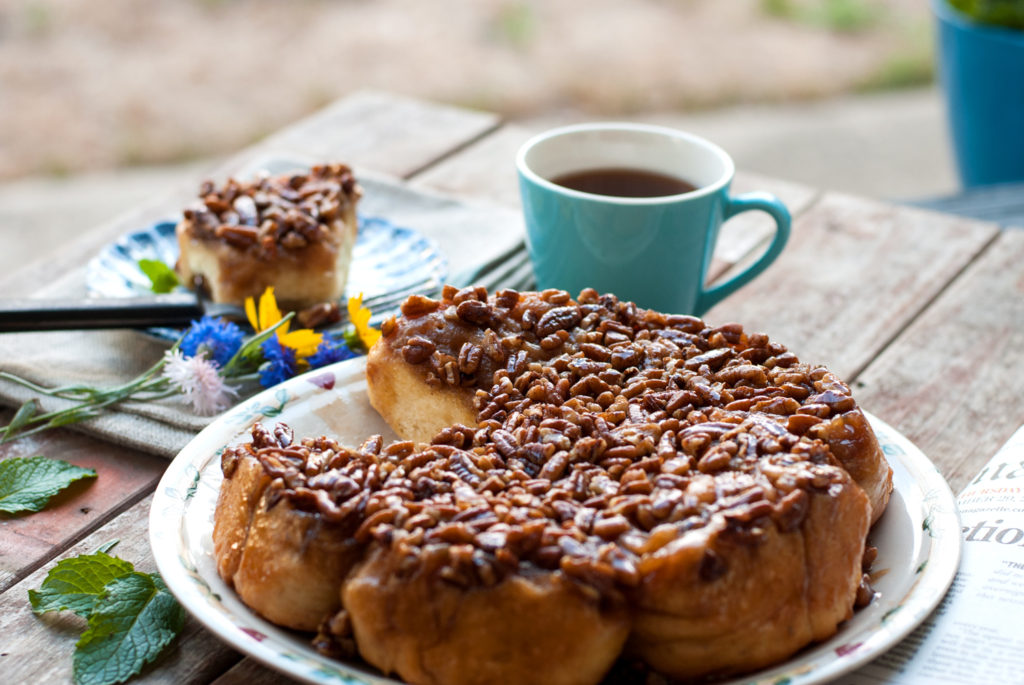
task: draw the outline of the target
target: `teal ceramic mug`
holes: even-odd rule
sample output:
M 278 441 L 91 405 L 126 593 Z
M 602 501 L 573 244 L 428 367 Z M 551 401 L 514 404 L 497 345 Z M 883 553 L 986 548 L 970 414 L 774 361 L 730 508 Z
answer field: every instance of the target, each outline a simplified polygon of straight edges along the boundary
M 766 193 L 728 194 L 735 168 L 732 160 L 721 148 L 697 136 L 664 127 L 623 123 L 596 123 L 558 128 L 530 139 L 519 151 L 516 159 L 527 232 L 527 243 L 539 289 L 560 288 L 575 294 L 588 286 L 658 311 L 700 315 L 763 271 L 781 252 L 789 236 L 790 215 L 780 200 Z M 746 269 L 707 289 L 704 285 L 721 224 L 738 213 L 760 209 L 773 217 L 778 227 L 766 252 Z M 688 181 L 695 190 L 652 197 L 619 197 L 575 190 L 553 182 L 571 174 L 608 169 L 635 170 Z

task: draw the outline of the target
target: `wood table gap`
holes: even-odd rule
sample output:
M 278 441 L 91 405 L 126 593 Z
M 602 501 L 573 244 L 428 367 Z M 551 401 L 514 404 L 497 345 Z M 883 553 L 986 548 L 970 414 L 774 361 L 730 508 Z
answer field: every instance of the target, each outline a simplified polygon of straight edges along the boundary
M 902 336 L 905 331 L 909 328 L 945 294 L 962 276 L 966 272 L 997 242 L 1000 234 L 996 233 L 973 254 L 942 288 L 935 292 L 931 298 L 921 304 L 917 311 L 896 330 L 892 334 L 890 338 L 881 345 L 876 355 L 851 373 L 847 381 L 854 384 L 865 369 L 869 366 Z
M 492 127 L 482 131 L 476 136 L 467 140 L 448 151 L 425 163 L 419 167 L 402 176 L 402 178 L 410 181 L 430 171 L 436 167 L 442 165 L 448 160 L 458 155 L 462 152 L 472 147 L 484 139 L 489 137 L 504 126 L 503 122 L 499 121 Z
M 12 575 L 8 578 L 0 578 L 0 593 L 5 591 L 68 550 L 76 545 L 83 539 L 102 529 L 111 521 L 129 509 L 143 499 L 151 496 L 160 480 L 156 478 L 144 488 L 130 495 L 122 502 L 111 509 L 87 527 L 76 530 L 73 535 L 52 547 L 48 556 L 37 558 Z

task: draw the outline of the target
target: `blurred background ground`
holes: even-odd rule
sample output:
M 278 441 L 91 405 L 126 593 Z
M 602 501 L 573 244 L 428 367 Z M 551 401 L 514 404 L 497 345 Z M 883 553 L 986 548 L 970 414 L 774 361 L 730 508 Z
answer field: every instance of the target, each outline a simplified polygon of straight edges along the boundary
M 493 111 L 530 128 L 586 119 L 627 119 L 667 123 L 710 137 L 731 152 L 741 168 L 846 191 L 895 199 L 936 195 L 955 189 L 941 104 L 932 83 L 932 25 L 927 3 L 920 0 L 475 0 L 184 0 L 169 3 L 128 0 L 0 0 L 0 225 L 5 233 L 60 234 L 100 221 L 179 178 L 195 174 L 211 158 L 230 153 L 356 89 L 375 88 Z

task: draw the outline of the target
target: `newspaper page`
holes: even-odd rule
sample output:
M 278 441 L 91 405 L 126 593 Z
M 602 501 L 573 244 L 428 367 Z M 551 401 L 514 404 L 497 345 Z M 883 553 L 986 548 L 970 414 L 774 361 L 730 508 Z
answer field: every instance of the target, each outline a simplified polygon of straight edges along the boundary
M 1024 684 L 1024 429 L 1023 425 L 958 496 L 964 544 L 960 568 L 948 593 L 937 608 L 922 625 L 889 652 L 855 672 L 836 680 L 843 685 L 876 685 L 880 683 L 894 683 L 903 685 L 946 684 Z

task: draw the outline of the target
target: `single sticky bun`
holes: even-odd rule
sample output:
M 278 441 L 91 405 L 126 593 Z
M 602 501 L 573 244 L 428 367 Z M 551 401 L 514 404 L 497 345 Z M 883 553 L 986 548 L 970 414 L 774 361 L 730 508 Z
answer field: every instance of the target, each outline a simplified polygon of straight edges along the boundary
M 200 186 L 198 202 L 185 210 L 176 231 L 180 254 L 176 267 L 181 282 L 205 291 L 214 301 L 241 305 L 247 297 L 257 297 L 269 286 L 275 288 L 277 300 L 285 307 L 297 310 L 339 300 L 343 296 L 358 228 L 356 206 L 362 193 L 349 167 L 340 163 L 315 166 L 307 172 L 276 176 L 262 175 L 249 183 L 230 179 L 220 187 L 208 180 Z
M 563 291 L 529 293 L 446 288 L 440 301 L 414 296 L 404 303 L 401 317 L 387 321 L 366 365 L 371 403 L 404 440 L 385 445 L 378 435 L 351 449 L 328 437 L 294 438 L 287 427 L 254 426 L 251 441 L 225 450 L 214 538 L 219 571 L 249 606 L 270 620 L 299 630 L 319 630 L 315 644 L 327 653 L 360 658 L 413 684 L 451 685 L 496 683 L 597 684 L 620 658 L 674 679 L 689 680 L 748 672 L 783 660 L 809 643 L 830 637 L 866 596 L 862 563 L 868 529 L 887 506 L 892 476 L 870 427 L 843 382 L 823 367 L 803 364 L 784 347 L 733 323 L 713 328 L 696 317 L 664 315 L 585 289 L 575 302 Z

